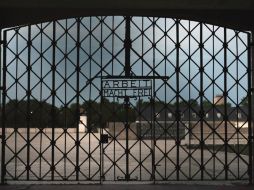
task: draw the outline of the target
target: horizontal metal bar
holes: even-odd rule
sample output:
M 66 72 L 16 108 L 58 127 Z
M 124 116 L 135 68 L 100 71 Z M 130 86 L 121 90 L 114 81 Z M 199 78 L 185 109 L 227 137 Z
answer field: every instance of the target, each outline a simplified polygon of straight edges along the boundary
M 127 90 L 138 90 L 136 89 L 145 90 L 149 90 L 152 88 L 150 87 L 134 87 L 124 88 L 118 87 L 112 88 L 106 87 L 108 88 L 103 88 L 103 90 L 124 90 L 122 91 Z
M 167 76 L 104 76 L 100 78 L 105 79 L 145 79 L 143 80 L 148 79 L 158 79 L 167 80 L 170 78 Z

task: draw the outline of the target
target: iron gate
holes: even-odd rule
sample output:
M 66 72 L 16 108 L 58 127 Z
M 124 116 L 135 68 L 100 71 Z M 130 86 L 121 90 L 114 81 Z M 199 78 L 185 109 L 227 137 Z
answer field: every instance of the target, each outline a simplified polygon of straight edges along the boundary
M 132 180 L 139 181 L 204 180 L 248 180 L 252 178 L 251 163 L 252 150 L 251 143 L 251 101 L 250 94 L 251 84 L 249 48 L 250 36 L 246 33 L 203 23 L 167 18 L 107 16 L 108 17 L 87 17 L 61 20 L 7 29 L 2 32 L 2 79 L 1 127 L 2 131 L 1 182 L 16 181 L 102 181 Z M 144 81 L 149 81 L 151 91 L 144 91 Z M 109 79 L 114 81 L 110 87 Z M 106 79 L 109 83 L 102 86 Z

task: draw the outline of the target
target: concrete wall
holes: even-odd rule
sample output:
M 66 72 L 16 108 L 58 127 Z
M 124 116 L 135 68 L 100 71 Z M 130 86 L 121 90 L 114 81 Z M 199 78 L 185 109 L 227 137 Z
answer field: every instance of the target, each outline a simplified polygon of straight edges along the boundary
M 122 122 L 114 122 L 116 123 L 110 122 L 108 125 L 108 130 L 110 135 L 114 137 L 116 137 L 117 140 L 125 140 L 126 138 L 126 131 L 124 125 L 124 123 Z M 130 126 L 130 128 L 128 132 L 128 139 L 131 140 L 136 140 L 137 138 L 138 137 L 134 134 L 138 134 L 137 133 L 136 123 L 131 123 Z
M 226 139 L 225 132 L 225 122 L 221 122 L 218 121 L 214 122 L 203 123 L 203 139 L 205 139 L 205 144 L 224 144 Z M 233 122 L 227 122 L 227 136 L 228 144 L 246 144 L 249 142 L 245 139 L 248 139 L 248 125 L 247 123 L 237 122 L 239 123 L 231 121 Z M 191 134 L 186 135 L 186 144 L 199 144 L 201 139 L 201 128 L 200 123 L 196 124 L 195 123 L 191 123 Z M 214 133 L 213 131 L 214 128 Z

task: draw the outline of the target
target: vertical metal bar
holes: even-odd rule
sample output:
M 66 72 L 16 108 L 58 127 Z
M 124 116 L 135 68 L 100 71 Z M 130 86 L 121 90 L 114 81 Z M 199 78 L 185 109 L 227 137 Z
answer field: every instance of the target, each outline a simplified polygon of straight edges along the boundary
M 51 115 L 51 121 L 52 133 L 51 146 L 52 150 L 51 155 L 52 156 L 51 159 L 51 180 L 54 181 L 54 177 L 55 167 L 54 163 L 55 161 L 54 153 L 55 147 L 55 119 L 56 121 L 55 114 L 55 94 L 56 96 L 55 87 L 55 73 L 56 67 L 55 60 L 56 42 L 56 21 L 53 21 L 53 31 L 52 48 L 52 64 L 51 68 L 52 72 L 52 85 L 51 94 L 52 98 Z
M 215 63 L 214 65 L 215 61 L 215 34 L 214 25 L 213 27 L 213 36 L 212 38 L 213 42 L 212 46 L 213 48 L 212 57 L 213 55 L 212 60 L 212 80 L 215 80 Z M 212 109 L 213 117 L 212 126 L 214 130 L 215 127 L 215 109 L 213 105 Z M 213 179 L 215 179 L 215 173 L 216 165 L 215 167 L 216 159 L 214 155 L 213 156 Z M 215 152 L 215 134 L 213 131 L 213 155 Z M 213 83 L 212 86 L 212 98 L 214 98 L 215 94 L 215 83 Z M 209 114 L 208 117 L 209 119 Z
M 17 125 L 18 111 L 19 110 L 15 109 L 15 122 L 13 127 L 14 127 L 15 138 L 14 143 L 15 143 L 14 148 L 14 153 L 17 154 L 13 156 L 15 156 L 15 164 L 14 168 L 15 172 L 15 179 L 17 179 L 18 161 L 17 153 L 18 151 L 18 143 L 17 141 L 18 137 L 18 133 L 19 127 Z M 19 40 L 18 36 L 19 32 L 19 29 L 16 29 L 15 32 L 16 32 L 15 37 L 16 44 L 15 49 L 15 55 L 18 55 L 19 49 Z M 19 66 L 19 60 L 17 56 L 15 59 L 15 79 L 18 79 L 19 75 L 19 71 L 18 73 L 20 67 Z M 15 103 L 18 108 L 18 98 L 19 88 L 18 82 L 15 81 L 15 101 L 16 99 Z
M 142 56 L 144 55 L 144 51 L 145 47 L 144 38 L 145 40 L 144 34 L 141 34 L 141 42 L 142 40 L 141 44 L 141 48 Z M 141 72 L 141 76 L 144 76 L 144 60 L 142 57 L 141 61 L 142 71 Z M 144 17 L 142 17 L 141 24 L 142 22 L 141 28 L 144 33 L 145 26 L 144 28 Z
M 248 55 L 248 100 L 249 118 L 248 122 L 249 150 L 249 183 L 252 184 L 254 183 L 254 158 L 253 154 L 254 150 L 254 138 L 253 140 L 254 134 L 254 129 L 253 131 L 254 123 L 254 117 L 252 117 L 252 110 L 254 107 L 254 95 L 253 91 L 254 79 L 254 37 L 254 30 L 253 32 L 252 30 L 251 35 L 248 36 L 248 48 L 249 46 Z
M 130 34 L 130 29 L 131 17 L 129 16 L 126 17 L 125 35 L 125 39 L 124 43 L 125 49 L 125 68 L 124 66 L 125 72 L 125 76 L 128 77 L 131 75 L 130 58 L 131 41 Z M 129 126 L 128 117 L 129 101 L 129 97 L 125 97 L 124 103 L 125 105 L 125 123 L 126 141 L 126 147 L 125 151 L 126 155 L 126 173 L 125 178 L 128 182 L 130 178 L 129 173 L 129 133 Z
M 164 152 L 166 155 L 167 149 L 167 135 L 166 131 L 168 130 L 168 123 L 166 118 L 167 116 L 168 111 L 167 113 L 168 108 L 165 110 L 165 127 L 164 136 L 165 136 L 164 139 Z M 167 55 L 166 57 L 167 53 L 167 37 L 165 34 L 165 39 L 164 43 L 165 43 L 164 49 L 165 63 L 164 61 L 165 65 L 165 69 L 164 76 L 167 76 Z M 164 165 L 165 163 L 164 170 L 164 180 L 166 180 L 167 176 L 167 158 L 168 157 L 164 156 Z M 164 83 L 165 97 L 164 102 L 165 100 L 165 104 L 169 103 L 166 101 L 168 100 L 167 97 L 167 82 L 169 82 L 165 80 Z M 164 23 L 164 28 L 165 26 L 164 30 L 166 33 L 167 29 L 167 19 L 169 18 L 165 18 Z
M 103 24 L 102 19 L 103 21 L 103 17 L 99 18 L 101 19 L 100 26 L 101 24 L 101 29 L 100 33 L 101 37 L 100 41 L 101 45 L 100 50 L 100 74 L 101 82 L 100 86 L 101 84 L 100 93 L 100 100 L 99 113 L 101 114 L 99 118 L 100 118 L 100 137 L 102 136 L 103 132 L 102 115 L 102 100 L 103 102 L 102 97 L 102 68 L 103 52 Z M 102 172 L 102 160 L 100 156 L 100 184 L 102 184 L 103 175 Z M 101 156 L 101 151 L 103 148 L 103 143 L 101 143 L 101 138 L 100 140 L 100 154 Z
M 116 163 L 115 165 L 116 161 L 116 149 L 115 144 L 116 146 L 116 140 L 114 140 L 114 182 L 116 179 Z M 112 52 L 114 56 L 114 46 L 115 38 L 113 34 L 112 37 Z M 112 68 L 111 75 L 114 75 L 114 58 L 112 61 Z M 114 129 L 113 135 L 114 135 L 113 137 L 117 136 L 116 135 L 116 131 L 115 133 L 116 127 L 115 122 L 114 120 L 114 124 L 113 131 Z M 113 17 L 112 25 L 112 29 L 116 29 L 114 28 L 115 22 L 115 18 Z M 113 108 L 113 113 L 115 113 L 116 112 L 116 108 L 114 103 Z M 113 102 L 115 102 L 115 96 L 113 99 Z
M 102 182 L 105 178 L 104 173 L 103 156 L 104 156 L 103 151 L 103 144 L 101 140 L 101 137 L 103 133 L 102 124 L 102 118 L 101 120 L 102 115 L 101 115 L 100 120 L 100 142 L 99 140 L 100 146 L 100 184 L 102 184 Z M 100 86 L 101 84 L 100 95 L 100 113 L 102 114 L 102 107 L 103 101 L 102 92 L 103 94 L 102 89 L 102 79 L 101 77 Z M 102 68 L 102 65 L 101 66 Z
M 142 156 L 141 157 L 142 153 L 142 140 L 141 135 L 140 133 L 139 149 L 139 159 L 140 163 L 142 159 L 141 160 Z M 138 110 L 139 122 L 142 123 L 140 122 L 141 120 L 141 107 L 140 102 L 141 104 L 141 98 L 139 97 L 138 101 L 139 105 L 138 106 Z M 141 33 L 141 52 L 143 56 L 144 53 L 144 37 Z M 145 60 L 141 59 L 141 68 L 142 68 L 141 72 L 141 76 L 144 76 L 144 61 Z M 141 22 L 141 30 L 144 31 L 144 17 L 142 17 Z M 141 165 L 139 169 L 140 175 L 140 180 L 142 180 L 142 170 Z M 140 125 L 141 128 L 141 124 Z
M 225 178 L 227 181 L 228 177 L 228 156 L 227 152 L 228 150 L 228 146 L 227 123 L 228 118 L 227 107 L 227 30 L 228 29 L 224 28 L 224 65 L 223 69 L 224 75 L 224 90 L 223 94 L 224 100 L 224 117 L 223 119 L 225 131 L 225 138 L 224 142 L 225 148 L 225 163 L 224 167 L 225 171 Z
M 130 180 L 129 171 L 129 120 L 128 122 L 129 118 L 128 116 L 129 102 L 129 97 L 125 97 L 124 103 L 125 105 L 124 104 L 125 108 L 125 124 L 126 140 L 126 147 L 125 151 L 126 155 L 126 173 L 125 178 L 128 182 Z
M 153 85 L 152 83 L 153 87 L 153 93 L 151 93 L 151 102 L 150 100 L 151 107 L 151 111 L 150 118 L 152 118 L 152 121 L 150 123 L 151 136 L 151 140 L 153 145 L 152 146 L 151 152 L 152 156 L 152 175 L 154 175 L 156 168 L 155 163 L 155 159 L 154 150 L 155 150 L 154 146 L 156 142 L 155 141 L 154 137 L 154 133 L 153 133 L 156 120 L 155 109 L 155 95 L 156 97 L 155 89 L 154 78 L 153 81 Z M 155 183 L 155 179 L 151 179 L 154 183 Z M 155 176 L 151 176 L 154 178 L 155 178 Z M 153 74 L 154 76 L 154 71 Z
M 64 33 L 64 44 L 65 48 L 61 48 L 64 49 L 64 55 L 65 53 L 64 60 L 64 81 L 64 108 L 65 106 L 64 113 L 64 126 L 60 126 L 64 128 L 63 132 L 64 134 L 64 151 L 63 149 L 64 154 L 63 163 L 63 171 L 64 169 L 62 176 L 63 174 L 63 179 L 66 180 L 66 165 L 67 157 L 66 153 L 67 147 L 66 141 L 67 143 L 67 129 L 68 125 L 67 112 L 68 107 L 67 102 L 67 80 L 68 82 L 67 75 L 67 60 L 68 56 L 67 52 L 68 52 L 67 48 L 68 44 L 67 39 L 68 41 L 67 35 L 68 37 L 68 22 L 66 18 L 65 21 L 65 26 L 64 26 L 66 29 Z M 78 117 L 78 115 L 75 116 Z
M 191 35 L 189 35 L 188 40 L 188 56 L 190 56 L 188 62 L 188 76 L 189 74 L 188 80 L 191 81 L 191 39 Z M 189 113 L 188 130 L 189 128 L 188 133 L 188 138 L 189 136 L 188 141 L 189 145 L 190 148 L 191 147 L 191 137 L 192 131 L 191 127 L 192 128 L 191 124 L 192 124 L 190 119 L 191 113 L 191 108 L 189 105 Z M 188 149 L 190 150 L 188 151 L 189 155 L 188 157 L 189 163 L 188 161 L 189 165 L 189 179 L 192 179 L 192 173 L 191 175 L 192 166 L 191 161 L 192 159 L 190 155 L 191 155 L 191 150 L 192 152 L 191 148 Z M 191 98 L 191 82 L 189 84 L 189 101 Z M 188 24 L 188 30 L 189 32 L 191 31 L 190 22 L 192 21 L 189 21 Z
M 156 143 L 155 134 L 155 125 L 156 121 L 155 108 L 155 100 L 156 96 L 155 83 L 155 59 L 156 61 L 155 55 L 156 57 L 155 50 L 156 45 L 155 40 L 155 34 L 156 36 L 155 29 L 155 21 L 156 23 L 154 16 L 153 19 L 153 25 L 152 23 L 153 29 L 153 40 L 152 38 L 153 46 L 153 94 L 152 100 L 153 106 L 153 118 L 154 118 L 152 123 L 151 134 L 152 132 L 151 145 L 152 163 L 152 179 L 155 184 L 155 172 L 156 168 L 155 161 L 155 147 Z
M 2 78 L 2 46 L 4 45 L 4 41 L 2 39 L 2 30 L 0 27 L 0 85 L 2 89 L 2 81 L 3 83 Z M 0 105 L 2 105 L 2 93 L 0 93 Z
M 138 133 L 139 141 L 139 162 L 141 162 L 142 154 L 142 149 L 141 151 L 142 143 L 141 145 L 142 140 L 141 138 L 141 134 Z M 141 110 L 140 106 L 141 102 L 141 98 L 139 96 L 138 99 L 138 106 L 137 110 L 138 108 L 138 114 L 139 124 L 141 127 L 141 121 L 140 123 L 141 119 L 141 115 L 140 117 L 141 113 L 140 115 Z M 140 165 L 139 170 L 140 181 L 142 181 L 142 169 Z M 142 69 L 143 71 L 143 66 Z M 136 125 L 137 127 L 137 124 Z
M 88 126 L 88 136 L 89 140 L 88 147 L 88 160 L 89 164 L 88 169 L 88 180 L 90 180 L 91 174 L 91 156 L 90 158 L 91 152 L 91 140 L 92 124 L 91 119 L 92 107 L 92 100 L 91 102 L 92 93 L 91 95 L 92 85 L 90 81 L 89 86 L 89 98 L 88 107 L 89 111 L 88 120 L 89 121 Z M 89 32 L 91 32 L 91 34 L 89 36 L 89 56 L 91 56 L 89 60 L 89 79 L 93 78 L 92 77 L 91 69 L 92 63 L 92 21 L 93 21 L 91 16 L 90 19 Z
M 42 147 L 43 139 L 42 141 L 43 137 L 41 130 L 40 133 L 40 142 L 39 155 L 40 153 L 39 158 L 40 156 L 39 161 L 39 179 L 43 178 L 42 177 Z M 42 24 L 40 24 L 40 28 L 42 31 L 40 33 L 40 52 L 43 52 L 43 33 L 42 35 L 43 28 Z M 39 75 L 41 80 L 42 80 L 43 77 L 43 55 L 41 55 L 40 58 L 40 75 Z M 42 106 L 43 96 L 43 85 L 42 81 L 40 83 L 40 103 Z M 40 121 L 39 127 L 42 128 L 42 109 L 40 109 L 40 114 L 39 123 Z
M 241 157 L 237 156 L 237 178 L 240 179 L 240 158 Z M 237 58 L 236 61 L 236 81 L 239 81 L 239 62 Z M 239 104 L 239 84 L 236 84 L 236 94 L 237 99 L 236 101 L 238 106 Z M 238 58 L 239 54 L 238 39 L 239 38 L 238 35 L 235 36 L 236 40 L 236 55 Z M 239 125 L 239 119 L 238 115 L 240 112 L 239 113 L 239 108 L 237 108 L 236 113 L 237 111 L 236 116 L 237 114 L 236 121 L 236 126 L 238 130 L 240 126 Z M 240 152 L 240 147 L 239 142 L 240 136 L 238 131 L 237 133 L 237 144 L 236 142 L 237 148 L 237 152 Z M 248 69 L 250 68 L 247 65 Z M 249 84 L 249 81 L 248 82 Z
M 27 174 L 27 180 L 29 180 L 30 164 L 30 131 L 31 113 L 32 115 L 30 108 L 30 104 L 31 92 L 30 87 L 31 79 L 30 75 L 31 67 L 31 42 L 31 26 L 28 26 L 28 40 L 27 42 L 28 54 L 27 75 L 27 94 L 26 92 L 27 98 L 27 108 L 26 112 L 27 118 L 27 153 L 27 164 L 26 168 Z
M 79 103 L 80 91 L 80 84 L 79 86 L 80 80 L 80 25 L 81 19 L 79 18 L 78 17 L 76 21 L 77 23 L 77 39 L 76 46 L 77 52 L 76 75 L 77 79 L 76 86 L 76 114 L 77 118 L 76 135 L 76 141 L 79 142 L 79 126 L 81 113 L 80 112 L 79 107 L 80 101 Z M 77 143 L 76 146 L 76 167 L 79 167 L 79 149 L 80 143 Z M 76 181 L 80 180 L 79 179 L 79 170 L 76 170 Z
M 204 178 L 204 145 L 203 128 L 203 117 L 204 113 L 203 104 L 203 98 L 204 94 L 203 89 L 203 74 L 204 70 L 203 61 L 203 47 L 204 49 L 203 40 L 203 23 L 200 23 L 200 58 L 200 77 L 200 90 L 199 94 L 200 98 L 200 138 L 201 160 L 201 164 L 200 168 L 201 172 L 201 180 L 205 179 Z
M 250 154 L 251 152 L 252 158 L 252 162 L 251 160 L 252 168 L 252 184 L 254 184 L 254 154 L 253 156 L 254 152 L 254 116 L 253 118 L 251 114 L 252 123 L 251 126 L 252 124 L 250 131 L 252 136 L 251 140 L 252 138 L 251 145 L 253 147 L 249 147 L 251 148 Z M 251 82 L 251 88 L 253 88 L 254 84 L 254 31 L 252 31 L 252 38 L 251 42 L 252 46 L 251 44 L 252 49 L 251 52 L 251 69 L 252 69 L 251 73 L 252 77 Z M 251 112 L 254 108 L 254 93 L 252 89 L 251 106 Z M 252 111 L 251 113 L 253 113 Z M 251 131 L 252 129 L 252 133 Z
M 0 87 L 1 87 L 0 91 L 2 91 L 0 94 L 0 107 L 2 108 L 2 98 L 3 87 L 2 74 L 2 46 L 4 45 L 4 41 L 2 39 L 2 30 L 0 27 Z M 0 137 L 1 143 L 0 147 L 1 153 L 1 157 L 2 155 L 2 150 L 3 146 L 2 141 L 3 139 L 2 132 Z M 0 120 L 1 124 L 1 131 L 2 129 L 2 109 L 1 110 L 1 116 Z M 0 179 L 2 175 L 2 169 L 0 172 Z M 0 182 L 1 185 L 3 183 L 1 182 Z
M 116 179 L 116 140 L 115 138 L 114 141 L 114 182 Z M 113 126 L 114 133 L 113 131 L 114 137 L 113 135 L 114 139 L 116 136 L 116 125 L 114 120 L 114 128 Z M 115 103 L 113 106 L 113 113 L 115 113 L 117 108 L 115 107 Z M 115 102 L 115 96 L 113 99 L 113 102 Z
M 125 76 L 128 77 L 131 75 L 130 58 L 131 43 L 130 28 L 131 18 L 132 17 L 128 16 L 126 18 L 125 35 L 125 39 L 124 43 L 125 51 L 125 66 L 124 68 L 125 72 Z
M 5 124 L 6 118 L 5 108 L 6 100 L 6 74 L 7 70 L 6 61 L 6 42 L 7 36 L 6 31 L 4 31 L 3 42 L 4 42 L 3 49 L 3 71 L 2 94 L 2 146 L 1 169 L 1 184 L 4 184 L 5 182 L 6 169 L 5 160 L 5 144 L 6 146 L 5 134 L 6 122 Z M 3 33 L 0 31 L 1 32 L 0 35 Z
M 179 78 L 180 74 L 179 76 L 180 69 L 179 62 L 180 61 L 179 56 L 180 43 L 179 42 L 179 24 L 180 20 L 177 19 L 175 22 L 176 22 L 176 68 L 175 66 L 176 72 L 176 111 L 177 119 L 176 124 L 177 122 L 176 137 L 176 177 L 178 182 L 179 180 L 179 173 L 180 169 L 179 162 L 180 161 L 179 156 L 180 156 L 179 151 L 179 133 L 180 121 L 181 117 L 179 105 L 180 101 L 179 100 L 180 96 L 179 91 L 179 86 L 180 82 Z

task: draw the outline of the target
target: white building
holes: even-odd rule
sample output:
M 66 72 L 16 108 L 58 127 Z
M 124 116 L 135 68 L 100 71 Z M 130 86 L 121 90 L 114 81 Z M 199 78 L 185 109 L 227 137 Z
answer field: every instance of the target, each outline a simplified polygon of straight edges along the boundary
M 85 133 L 87 130 L 87 116 L 85 114 L 81 114 L 80 116 L 79 129 L 80 134 L 81 133 Z

